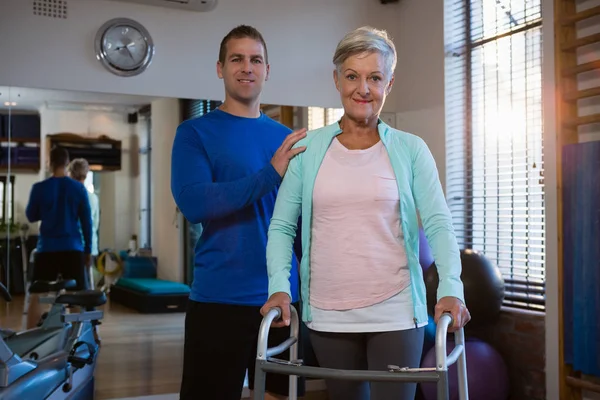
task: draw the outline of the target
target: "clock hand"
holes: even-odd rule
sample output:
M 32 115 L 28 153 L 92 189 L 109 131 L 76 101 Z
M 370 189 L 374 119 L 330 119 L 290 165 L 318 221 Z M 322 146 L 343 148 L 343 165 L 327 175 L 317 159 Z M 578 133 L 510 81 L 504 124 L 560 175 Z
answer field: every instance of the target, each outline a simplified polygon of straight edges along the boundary
M 125 48 L 127 51 L 132 60 L 135 61 L 135 60 L 128 46 L 125 46 Z

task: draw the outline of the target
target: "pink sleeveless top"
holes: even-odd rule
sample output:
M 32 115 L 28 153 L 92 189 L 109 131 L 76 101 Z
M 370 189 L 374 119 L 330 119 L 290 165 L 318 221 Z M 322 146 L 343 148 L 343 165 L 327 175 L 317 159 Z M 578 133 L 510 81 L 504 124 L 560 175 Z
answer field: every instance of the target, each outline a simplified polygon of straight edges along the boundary
M 410 285 L 410 279 L 399 217 L 399 196 L 396 180 L 386 150 L 381 141 L 366 150 L 348 150 L 335 138 L 332 143 L 321 165 L 314 187 L 312 223 L 310 305 L 325 310 L 348 310 L 370 306 L 391 298 Z

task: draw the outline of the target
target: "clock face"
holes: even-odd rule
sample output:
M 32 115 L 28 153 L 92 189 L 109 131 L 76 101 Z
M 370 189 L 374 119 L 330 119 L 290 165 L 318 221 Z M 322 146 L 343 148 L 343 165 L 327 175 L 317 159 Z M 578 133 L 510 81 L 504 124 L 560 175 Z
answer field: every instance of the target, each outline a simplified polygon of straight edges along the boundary
M 118 67 L 125 70 L 132 70 L 140 66 L 143 62 L 147 54 L 148 46 L 144 37 L 138 30 L 132 27 L 124 26 L 116 26 L 108 31 L 104 36 L 103 45 L 106 56 L 109 62 Z
M 105 66 L 110 71 L 121 76 L 129 76 L 136 75 L 144 71 L 150 63 L 154 52 L 154 47 L 149 34 L 141 25 L 131 20 L 121 19 L 117 19 L 108 22 L 99 30 L 96 39 L 96 56 Z

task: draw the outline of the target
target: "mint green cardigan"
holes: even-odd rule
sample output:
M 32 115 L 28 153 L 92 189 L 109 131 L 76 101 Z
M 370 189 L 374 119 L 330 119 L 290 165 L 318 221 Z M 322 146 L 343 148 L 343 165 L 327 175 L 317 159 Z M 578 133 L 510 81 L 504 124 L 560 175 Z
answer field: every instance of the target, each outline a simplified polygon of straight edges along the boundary
M 460 254 L 449 211 L 439 179 L 435 162 L 429 149 L 422 139 L 414 135 L 391 128 L 380 120 L 378 126 L 379 135 L 387 151 L 396 177 L 400 199 L 400 217 L 410 272 L 415 324 L 420 324 L 428 321 L 425 285 L 419 259 L 419 215 L 436 263 L 440 279 L 436 299 L 448 296 L 459 298 L 464 304 L 464 291 L 461 279 L 461 265 Z M 298 216 L 302 214 L 302 255 L 300 274 L 303 319 L 306 323 L 312 320 L 309 301 L 310 277 L 310 255 L 313 187 L 322 161 L 334 137 L 342 132 L 337 122 L 323 128 L 308 132 L 307 137 L 298 142 L 296 146 L 307 146 L 306 150 L 292 159 L 279 190 L 273 215 L 268 232 L 267 263 L 269 282 L 269 296 L 278 292 L 284 292 L 290 295 L 290 274 L 294 239 L 296 235 Z

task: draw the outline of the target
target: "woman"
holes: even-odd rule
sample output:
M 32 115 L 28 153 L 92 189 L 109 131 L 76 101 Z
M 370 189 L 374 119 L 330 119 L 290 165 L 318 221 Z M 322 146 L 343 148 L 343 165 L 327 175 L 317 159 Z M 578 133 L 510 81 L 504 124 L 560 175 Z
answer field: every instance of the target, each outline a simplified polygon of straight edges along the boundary
M 93 191 L 86 188 L 88 193 L 88 198 L 92 216 L 92 228 L 91 251 L 92 262 L 90 264 L 88 271 L 89 288 L 94 290 L 95 286 L 94 271 L 95 260 L 99 253 L 98 244 L 98 232 L 100 220 L 99 199 L 97 195 Z M 86 159 L 79 158 L 72 161 L 69 166 L 69 174 L 71 178 L 85 185 L 86 178 L 89 171 L 89 165 Z
M 270 298 L 262 309 L 263 315 L 273 307 L 281 307 L 284 315 L 274 326 L 289 325 L 290 268 L 297 217 L 302 214 L 302 258 L 300 271 L 304 321 L 310 330 L 311 341 L 320 366 L 328 368 L 386 370 L 389 364 L 418 368 L 421 357 L 424 327 L 428 322 L 425 287 L 418 257 L 419 235 L 419 215 L 434 256 L 440 277 L 435 315 L 436 322 L 444 311 L 451 312 L 454 320 L 451 331 L 461 328 L 471 319 L 464 300 L 459 250 L 433 157 L 422 139 L 389 127 L 378 118 L 393 83 L 396 54 L 394 44 L 383 31 L 364 26 L 348 34 L 338 44 L 333 60 L 335 68 L 333 76 L 345 113 L 339 122 L 311 132 L 296 146 L 307 146 L 306 151 L 292 159 L 280 189 L 269 231 L 267 254 Z M 341 381 L 326 381 L 331 400 L 375 399 L 414 399 L 416 383 L 374 383 Z

